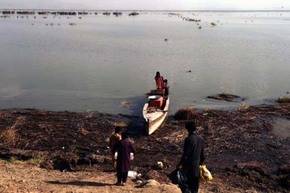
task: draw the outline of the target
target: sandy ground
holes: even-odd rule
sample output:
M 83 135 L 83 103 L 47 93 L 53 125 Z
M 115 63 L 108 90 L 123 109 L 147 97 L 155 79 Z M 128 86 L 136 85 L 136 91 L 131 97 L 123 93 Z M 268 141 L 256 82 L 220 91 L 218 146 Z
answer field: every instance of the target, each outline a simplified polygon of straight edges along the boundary
M 62 172 L 54 170 L 50 170 L 42 169 L 35 165 L 30 163 L 15 161 L 14 162 L 0 161 L 0 192 L 7 193 L 37 192 L 62 193 L 87 193 L 91 192 L 110 193 L 127 193 L 131 192 L 142 193 L 179 193 L 181 192 L 178 187 L 172 184 L 162 184 L 150 186 L 146 185 L 142 187 L 138 187 L 135 183 L 129 180 L 126 186 L 115 186 L 115 177 L 114 173 L 108 172 Z M 258 192 L 253 189 L 245 190 L 234 188 L 216 177 L 212 182 L 201 182 L 201 193 L 212 192 L 239 193 L 244 192 L 253 193 Z
M 100 192 L 105 193 L 114 192 L 118 193 L 119 192 L 157 192 L 179 192 L 178 188 L 174 185 L 168 185 L 166 184 L 154 187 L 135 188 L 133 183 L 130 179 L 126 186 L 122 187 L 114 185 L 115 181 L 114 173 L 90 172 L 63 172 L 52 170 L 49 171 L 27 163 L 17 161 L 13 163 L 2 161 L 0 163 L 0 192 L 10 193 L 21 192 L 68 192 Z

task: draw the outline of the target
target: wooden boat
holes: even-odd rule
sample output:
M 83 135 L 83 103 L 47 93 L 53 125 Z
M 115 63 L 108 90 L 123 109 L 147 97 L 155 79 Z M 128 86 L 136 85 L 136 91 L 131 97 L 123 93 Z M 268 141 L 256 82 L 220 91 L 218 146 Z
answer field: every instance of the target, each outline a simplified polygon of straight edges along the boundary
M 167 117 L 168 113 L 170 100 L 168 96 L 162 99 L 163 100 L 162 104 L 163 103 L 161 107 L 156 107 L 151 105 L 151 102 L 160 99 L 161 95 L 158 95 L 151 92 L 152 93 L 148 94 L 148 100 L 145 104 L 143 108 L 143 116 L 145 120 L 146 124 L 145 127 L 147 135 L 150 135 L 163 125 Z

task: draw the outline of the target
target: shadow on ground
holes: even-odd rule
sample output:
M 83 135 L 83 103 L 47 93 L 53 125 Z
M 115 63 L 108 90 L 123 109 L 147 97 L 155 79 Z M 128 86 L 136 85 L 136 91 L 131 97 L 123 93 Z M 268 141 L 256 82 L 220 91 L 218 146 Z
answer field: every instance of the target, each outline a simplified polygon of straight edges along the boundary
M 58 185 L 66 185 L 81 186 L 99 186 L 97 187 L 106 186 L 110 186 L 114 184 L 112 184 L 99 182 L 85 181 L 70 181 L 66 182 L 58 181 L 47 181 L 46 183 Z

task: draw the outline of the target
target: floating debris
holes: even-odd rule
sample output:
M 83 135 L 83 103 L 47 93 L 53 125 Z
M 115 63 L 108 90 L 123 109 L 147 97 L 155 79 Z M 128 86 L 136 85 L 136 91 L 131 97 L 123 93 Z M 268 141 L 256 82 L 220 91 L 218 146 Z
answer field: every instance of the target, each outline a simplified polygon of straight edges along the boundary
M 122 15 L 122 12 L 113 12 L 113 16 L 114 15 L 117 17 Z
M 183 20 L 191 22 L 201 22 L 201 19 L 196 19 L 188 17 L 182 17 Z
M 73 16 L 77 15 L 77 12 L 67 12 L 63 11 L 59 11 L 55 13 L 58 15 L 72 15 Z
M 193 19 L 189 18 L 188 20 L 187 18 L 187 21 L 194 22 L 200 22 L 202 20 L 198 19 Z
M 103 12 L 103 15 L 110 16 L 112 14 L 109 12 Z
M 207 96 L 208 99 L 212 99 L 217 100 L 231 102 L 237 102 L 244 101 L 245 99 L 245 98 L 235 95 L 231 94 L 223 93 L 219 94 L 210 96 Z
M 88 12 L 82 11 L 83 12 L 78 12 L 78 15 L 88 15 Z
M 36 13 L 33 11 L 17 11 L 16 13 L 19 15 L 33 15 Z
M 137 12 L 132 12 L 127 15 L 129 16 L 136 16 L 140 14 Z
M 2 14 L 7 15 L 11 14 L 15 14 L 15 11 L 2 11 Z
M 168 15 L 179 16 L 181 14 L 177 13 L 168 13 Z
M 39 10 L 38 15 L 46 15 L 50 13 L 46 11 L 45 11 L 40 11 Z

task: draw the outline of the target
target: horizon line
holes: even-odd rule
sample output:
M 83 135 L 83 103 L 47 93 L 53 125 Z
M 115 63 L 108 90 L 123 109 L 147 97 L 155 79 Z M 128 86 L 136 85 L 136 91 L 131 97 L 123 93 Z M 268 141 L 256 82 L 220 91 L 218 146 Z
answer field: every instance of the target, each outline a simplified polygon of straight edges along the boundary
M 282 9 L 69 9 L 65 8 L 63 9 L 59 9 L 39 8 L 35 8 L 37 9 L 29 8 L 0 8 L 0 11 L 7 10 L 15 10 L 13 11 L 20 10 L 25 10 L 44 11 L 89 11 L 147 11 L 156 12 L 161 11 L 159 12 L 166 11 L 170 11 L 175 12 L 173 11 L 182 12 L 211 12 L 209 11 L 215 12 L 213 11 L 220 12 L 268 12 L 289 12 L 290 10 L 286 9 L 280 10 Z

